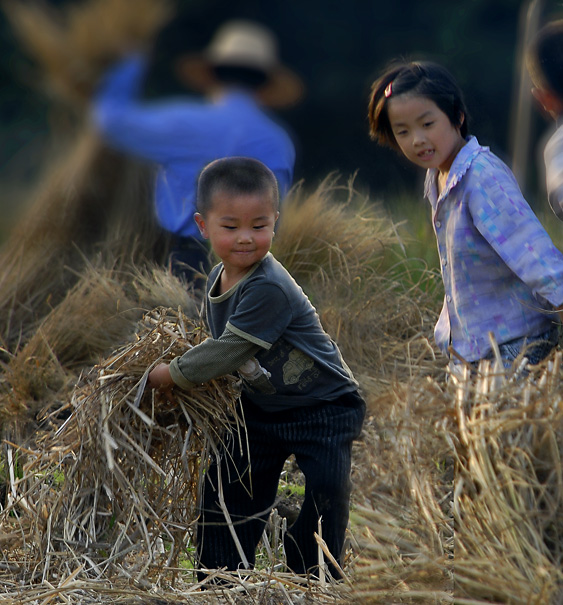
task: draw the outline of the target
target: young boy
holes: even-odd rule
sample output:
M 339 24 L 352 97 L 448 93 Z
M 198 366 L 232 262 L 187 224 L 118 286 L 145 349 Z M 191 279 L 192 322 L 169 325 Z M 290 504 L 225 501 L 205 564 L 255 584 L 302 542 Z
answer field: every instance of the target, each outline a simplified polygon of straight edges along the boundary
M 563 129 L 561 120 L 563 116 L 563 19 L 546 24 L 533 39 L 527 49 L 526 58 L 527 67 L 534 87 L 532 92 L 537 101 L 550 116 L 556 121 L 557 129 L 546 145 L 544 152 L 547 191 L 549 204 L 558 218 L 563 220 Z
M 176 385 L 184 389 L 237 370 L 243 380 L 241 406 L 247 432 L 239 439 L 235 435 L 206 475 L 198 531 L 199 566 L 206 569 L 253 567 L 255 551 L 275 500 L 280 473 L 287 458 L 293 453 L 306 481 L 305 498 L 297 521 L 289 528 L 285 541 L 287 566 L 297 574 L 315 573 L 318 563 L 318 548 L 314 533 L 319 531 L 335 559 L 340 561 L 349 514 L 351 443 L 360 434 L 366 406 L 358 391 L 358 385 L 336 346 L 323 329 L 315 309 L 296 282 L 269 251 L 278 214 L 279 197 L 275 176 L 265 165 L 254 159 L 237 157 L 215 160 L 202 171 L 198 183 L 196 222 L 203 236 L 207 238 L 221 262 L 210 271 L 207 287 L 207 319 L 212 336 L 169 364 L 159 364 L 149 375 L 149 387 L 165 389 Z M 243 553 L 239 552 L 219 501 L 219 481 L 222 486 L 224 501 Z M 328 564 L 332 575 L 339 577 L 334 565 Z

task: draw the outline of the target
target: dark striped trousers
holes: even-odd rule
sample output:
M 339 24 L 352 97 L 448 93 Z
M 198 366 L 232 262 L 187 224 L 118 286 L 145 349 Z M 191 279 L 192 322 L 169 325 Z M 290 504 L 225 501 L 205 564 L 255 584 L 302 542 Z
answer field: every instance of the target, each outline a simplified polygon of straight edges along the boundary
M 313 533 L 319 531 L 319 518 L 321 518 L 322 536 L 331 553 L 340 564 L 349 514 L 351 455 L 352 443 L 360 434 L 365 412 L 365 401 L 356 393 L 350 393 L 336 400 L 319 405 L 271 413 L 264 412 L 242 396 L 246 433 L 231 439 L 220 457 L 220 472 L 225 504 L 250 567 L 255 563 L 255 551 L 276 498 L 279 479 L 286 459 L 293 453 L 305 479 L 305 496 L 297 521 L 288 529 L 284 544 L 288 568 L 298 574 L 314 573 L 318 566 L 318 547 Z M 242 561 L 220 505 L 217 488 L 219 471 L 215 462 L 206 474 L 203 491 L 198 529 L 198 550 L 200 567 L 209 569 L 226 568 L 232 571 L 242 566 Z M 333 577 L 339 577 L 337 570 L 327 562 Z

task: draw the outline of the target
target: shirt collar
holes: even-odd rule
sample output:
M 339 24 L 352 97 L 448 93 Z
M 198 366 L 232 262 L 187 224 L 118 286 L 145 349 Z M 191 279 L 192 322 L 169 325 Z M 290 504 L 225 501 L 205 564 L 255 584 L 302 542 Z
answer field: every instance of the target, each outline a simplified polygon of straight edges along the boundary
M 445 188 L 441 192 L 439 199 L 443 199 L 459 182 L 467 171 L 475 157 L 483 150 L 488 150 L 488 147 L 481 147 L 478 142 L 475 136 L 470 135 L 466 139 L 466 143 L 457 154 L 451 166 Z M 424 191 L 424 196 L 431 201 L 436 197 L 436 190 L 437 168 L 427 170 Z

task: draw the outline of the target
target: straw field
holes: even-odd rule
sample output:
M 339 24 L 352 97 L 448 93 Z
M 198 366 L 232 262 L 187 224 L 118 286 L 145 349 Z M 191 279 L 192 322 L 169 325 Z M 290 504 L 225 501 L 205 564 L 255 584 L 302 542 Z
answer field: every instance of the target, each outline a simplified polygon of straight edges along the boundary
M 0 378 L 0 598 L 5 604 L 190 603 L 255 603 L 478 604 L 555 605 L 563 602 L 563 407 L 562 352 L 559 347 L 546 361 L 524 373 L 524 359 L 506 372 L 495 363 L 483 363 L 476 374 L 448 373 L 446 360 L 435 351 L 431 333 L 440 307 L 440 282 L 436 272 L 411 256 L 404 232 L 379 205 L 333 174 L 319 185 L 298 185 L 285 203 L 273 251 L 305 289 L 359 381 L 369 407 L 364 429 L 354 448 L 352 505 L 343 581 L 298 577 L 285 570 L 281 538 L 290 520 L 289 510 L 299 507 L 302 477 L 290 459 L 280 482 L 279 506 L 274 510 L 260 547 L 256 569 L 214 573 L 231 584 L 224 587 L 196 582 L 193 535 L 200 479 L 221 440 L 228 439 L 231 426 L 244 420 L 236 416 L 237 378 L 229 375 L 186 393 L 175 388 L 169 395 L 145 388 L 149 369 L 207 338 L 199 297 L 160 264 L 162 245 L 150 219 L 150 172 L 108 150 L 79 123 L 60 166 L 48 166 L 23 215 L 0 250 L 0 326 L 2 342 Z M 61 15 L 43 11 L 42 5 L 8 2 L 10 20 L 41 69 L 58 102 L 81 107 L 103 66 L 123 48 L 114 42 L 123 33 L 150 40 L 167 15 L 164 2 L 143 0 L 144 13 L 125 0 L 90 0 Z M 98 43 L 83 41 L 90 22 L 111 14 L 117 16 Z M 43 24 L 44 39 L 30 42 L 35 25 Z M 89 68 L 76 71 L 67 56 L 78 58 Z M 319 536 L 319 561 L 331 557 Z

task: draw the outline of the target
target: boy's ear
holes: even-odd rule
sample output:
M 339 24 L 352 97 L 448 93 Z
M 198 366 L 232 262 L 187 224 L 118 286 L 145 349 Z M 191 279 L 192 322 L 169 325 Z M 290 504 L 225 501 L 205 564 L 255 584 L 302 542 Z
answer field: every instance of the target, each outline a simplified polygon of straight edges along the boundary
M 206 239 L 209 237 L 207 231 L 204 217 L 199 213 L 195 213 L 194 215 L 194 219 L 199 229 L 202 236 Z

